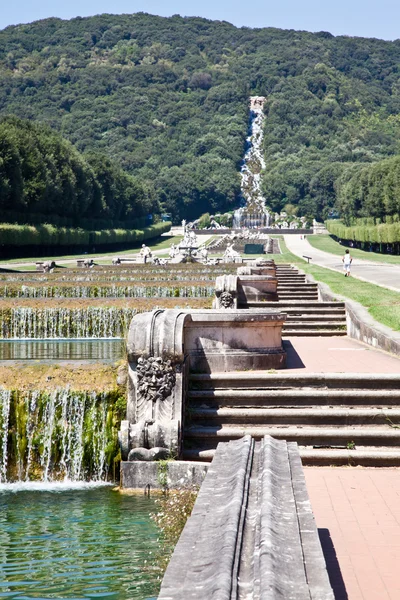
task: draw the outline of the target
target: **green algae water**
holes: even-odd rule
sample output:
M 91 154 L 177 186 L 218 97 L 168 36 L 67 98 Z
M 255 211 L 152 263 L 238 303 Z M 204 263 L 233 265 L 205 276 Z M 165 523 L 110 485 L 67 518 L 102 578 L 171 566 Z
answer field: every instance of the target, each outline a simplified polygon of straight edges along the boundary
M 154 503 L 150 498 L 122 495 L 108 487 L 84 483 L 70 484 L 21 483 L 0 485 L 0 598 L 11 598 L 15 600 L 42 599 L 82 599 L 155 600 L 159 588 L 158 573 L 151 558 L 157 553 L 157 530 L 149 515 L 154 509 Z

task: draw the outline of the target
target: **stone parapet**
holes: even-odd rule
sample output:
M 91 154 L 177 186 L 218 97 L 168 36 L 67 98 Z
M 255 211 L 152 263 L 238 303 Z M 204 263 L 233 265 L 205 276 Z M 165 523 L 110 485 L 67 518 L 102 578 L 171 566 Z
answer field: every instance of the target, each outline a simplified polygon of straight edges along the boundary
M 237 310 L 191 310 L 191 320 L 187 322 L 185 333 L 185 352 L 190 356 L 190 372 L 195 373 L 207 373 L 254 370 L 280 369 L 286 367 L 286 354 L 282 346 L 282 329 L 286 316 L 281 313 L 272 309 L 251 311 Z
M 241 273 L 237 276 L 231 275 L 223 275 L 216 278 L 215 291 L 215 298 L 213 304 L 213 308 L 224 309 L 246 308 L 249 303 L 268 301 L 278 301 L 278 296 L 277 291 L 278 281 L 275 273 L 271 268 L 267 270 L 272 274 L 252 273 L 253 269 L 249 267 L 238 269 Z M 260 269 L 260 271 L 266 268 Z
M 255 442 L 248 435 L 239 440 L 219 445 L 200 491 L 191 516 L 186 524 L 164 576 L 158 600 L 203 600 L 208 599 L 229 600 L 233 598 L 250 597 L 256 600 L 294 599 L 299 600 L 334 600 L 305 483 L 297 444 L 279 441 L 267 436 L 261 442 Z
M 125 461 L 121 462 L 121 488 L 136 491 L 146 491 L 150 492 L 155 490 L 178 489 L 185 487 L 201 486 L 210 465 L 210 463 L 181 461 L 170 460 L 162 463 L 162 468 L 160 461 Z

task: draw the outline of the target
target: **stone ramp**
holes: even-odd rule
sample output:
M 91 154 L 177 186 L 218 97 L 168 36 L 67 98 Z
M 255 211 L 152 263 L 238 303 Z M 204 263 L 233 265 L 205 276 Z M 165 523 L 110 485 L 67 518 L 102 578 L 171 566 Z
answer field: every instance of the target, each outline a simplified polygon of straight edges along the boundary
M 186 525 L 164 576 L 158 600 L 276 600 L 334 600 L 305 483 L 301 462 L 296 444 L 275 440 L 268 436 L 256 443 L 249 435 L 239 440 L 219 445 L 201 489 L 191 516 Z

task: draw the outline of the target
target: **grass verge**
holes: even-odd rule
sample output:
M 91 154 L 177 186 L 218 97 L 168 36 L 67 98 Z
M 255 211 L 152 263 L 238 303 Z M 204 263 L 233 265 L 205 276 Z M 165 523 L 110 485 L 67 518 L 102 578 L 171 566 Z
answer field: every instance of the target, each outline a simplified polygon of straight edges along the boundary
M 72 390 L 78 390 L 84 392 L 107 392 L 116 388 L 117 366 L 98 364 L 79 365 L 73 364 L 69 365 L 47 364 L 40 363 L 28 364 L 27 363 L 9 366 L 0 365 L 0 387 L 22 390 L 22 391 L 33 390 L 54 390 L 60 387 L 68 387 Z

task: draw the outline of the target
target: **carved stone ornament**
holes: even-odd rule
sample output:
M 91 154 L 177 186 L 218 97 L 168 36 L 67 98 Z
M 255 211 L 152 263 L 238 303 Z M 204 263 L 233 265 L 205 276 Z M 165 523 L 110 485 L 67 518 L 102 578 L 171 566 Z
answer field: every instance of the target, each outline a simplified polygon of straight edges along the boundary
M 140 400 L 151 401 L 155 404 L 158 400 L 162 402 L 169 397 L 175 385 L 176 379 L 175 371 L 170 360 L 165 360 L 160 357 L 149 357 L 147 358 L 139 357 L 136 370 L 137 374 L 137 395 Z
M 234 299 L 233 295 L 229 292 L 227 291 L 223 291 L 220 296 L 219 299 L 219 303 L 221 308 L 230 309 L 228 308 L 233 308 L 234 304 Z

